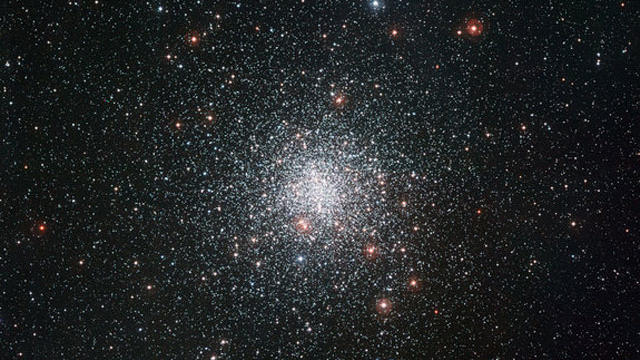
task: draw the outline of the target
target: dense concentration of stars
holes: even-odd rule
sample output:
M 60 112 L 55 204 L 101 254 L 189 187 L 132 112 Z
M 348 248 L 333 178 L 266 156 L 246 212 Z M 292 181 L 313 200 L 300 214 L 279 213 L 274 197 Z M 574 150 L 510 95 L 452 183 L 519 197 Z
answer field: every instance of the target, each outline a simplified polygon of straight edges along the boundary
M 0 68 L 2 122 L 0 204 L 3 239 L 0 251 L 0 358 L 9 359 L 628 359 L 640 358 L 639 305 L 640 192 L 639 63 L 635 50 L 640 31 L 637 4 L 612 1 L 387 1 L 255 1 L 155 1 L 137 2 L 71 1 L 57 4 L 10 1 L 0 7 Z

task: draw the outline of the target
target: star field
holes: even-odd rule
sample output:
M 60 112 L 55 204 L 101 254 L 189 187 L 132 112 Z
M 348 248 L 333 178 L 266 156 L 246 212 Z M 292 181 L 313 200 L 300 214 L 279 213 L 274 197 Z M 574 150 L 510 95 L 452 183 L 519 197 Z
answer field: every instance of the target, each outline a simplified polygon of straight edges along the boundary
M 503 1 L 254 1 L 142 1 L 118 4 L 102 1 L 67 1 L 55 5 L 9 1 L 0 6 L 0 108 L 2 115 L 0 206 L 0 359 L 17 359 L 633 359 L 640 358 L 639 303 L 640 160 L 638 10 L 635 2 Z

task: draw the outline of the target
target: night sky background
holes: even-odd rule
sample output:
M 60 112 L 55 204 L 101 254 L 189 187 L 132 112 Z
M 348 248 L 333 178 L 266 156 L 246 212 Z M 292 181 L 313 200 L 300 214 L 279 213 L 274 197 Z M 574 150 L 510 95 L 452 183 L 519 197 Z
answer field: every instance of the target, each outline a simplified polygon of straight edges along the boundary
M 76 1 L 49 3 L 4 0 L 0 6 L 0 177 L 0 359 L 640 359 L 640 127 L 639 10 L 635 1 L 394 1 L 390 0 L 314 1 Z

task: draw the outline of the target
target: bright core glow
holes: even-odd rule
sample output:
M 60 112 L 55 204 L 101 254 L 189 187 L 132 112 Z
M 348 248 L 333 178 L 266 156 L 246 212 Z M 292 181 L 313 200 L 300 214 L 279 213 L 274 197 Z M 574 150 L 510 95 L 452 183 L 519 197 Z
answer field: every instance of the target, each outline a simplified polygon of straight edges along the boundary
M 337 179 L 332 178 L 330 174 L 319 168 L 315 165 L 312 165 L 307 168 L 302 170 L 301 176 L 291 184 L 292 198 L 293 203 L 299 212 L 313 213 L 321 215 L 326 215 L 335 212 L 340 203 L 340 194 L 337 185 Z

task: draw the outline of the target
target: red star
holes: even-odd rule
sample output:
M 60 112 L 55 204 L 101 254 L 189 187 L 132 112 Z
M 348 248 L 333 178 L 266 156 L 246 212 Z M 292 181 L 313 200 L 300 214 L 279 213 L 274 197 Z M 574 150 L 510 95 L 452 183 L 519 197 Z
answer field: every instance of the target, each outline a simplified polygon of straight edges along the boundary
M 483 30 L 483 25 L 481 21 L 475 18 L 472 18 L 467 21 L 466 26 L 465 28 L 468 35 L 472 37 L 476 37 L 482 34 Z
M 189 46 L 193 46 L 194 47 L 199 45 L 200 39 L 200 34 L 196 31 L 190 31 L 186 36 L 186 42 Z
M 411 276 L 408 281 L 408 284 L 407 284 L 409 291 L 416 292 L 421 289 L 421 281 L 418 277 L 414 276 Z
M 364 249 L 364 254 L 366 259 L 374 261 L 378 256 L 379 254 L 379 250 L 378 247 L 373 244 L 367 244 Z
M 392 311 L 393 305 L 391 301 L 389 299 L 385 298 L 381 298 L 376 301 L 376 311 L 381 315 L 387 315 Z
M 294 220 L 294 226 L 296 230 L 300 233 L 304 235 L 309 234 L 313 230 L 311 222 L 308 218 L 302 215 L 295 217 Z
M 333 106 L 338 109 L 340 109 L 344 108 L 344 107 L 348 101 L 347 97 L 343 94 L 339 93 L 333 97 Z

